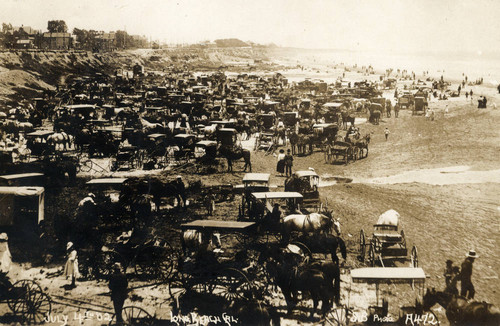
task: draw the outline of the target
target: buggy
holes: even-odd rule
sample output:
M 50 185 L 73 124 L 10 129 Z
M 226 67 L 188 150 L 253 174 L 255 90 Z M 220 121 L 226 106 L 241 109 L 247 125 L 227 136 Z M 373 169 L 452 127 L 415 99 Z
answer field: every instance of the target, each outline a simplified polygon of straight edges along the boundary
M 394 210 L 389 210 L 379 216 L 378 222 L 374 225 L 374 231 L 371 238 L 367 238 L 363 229 L 361 229 L 359 242 L 360 258 L 364 262 L 367 249 L 368 251 L 367 261 L 371 266 L 375 266 L 379 262 L 383 267 L 387 262 L 394 264 L 395 261 L 407 261 L 408 252 L 405 234 L 403 230 L 398 231 L 400 214 Z M 409 258 L 411 267 L 418 267 L 418 255 L 416 246 L 413 246 Z
M 415 97 L 414 100 L 414 104 L 412 112 L 412 115 L 425 114 L 428 107 L 428 103 L 426 98 L 424 97 Z
M 311 170 L 295 171 L 291 177 L 285 180 L 285 191 L 295 191 L 299 193 L 303 196 L 303 206 L 306 208 L 316 207 L 319 206 L 320 198 L 318 189 L 320 178 L 318 174 L 314 171 Z
M 110 171 L 116 171 L 122 169 L 141 169 L 143 165 L 144 154 L 138 147 L 134 146 L 126 146 L 119 149 L 116 155 L 110 162 Z

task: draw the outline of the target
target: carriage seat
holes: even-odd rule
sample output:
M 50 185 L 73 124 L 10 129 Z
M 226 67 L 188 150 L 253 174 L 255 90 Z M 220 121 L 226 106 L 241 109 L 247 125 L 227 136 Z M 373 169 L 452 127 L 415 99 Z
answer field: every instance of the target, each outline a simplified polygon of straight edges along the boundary
M 402 235 L 397 231 L 397 227 L 395 227 L 391 225 L 383 225 L 376 224 L 374 227 L 373 237 L 378 239 L 382 242 L 389 242 L 394 243 L 401 242 L 402 238 Z

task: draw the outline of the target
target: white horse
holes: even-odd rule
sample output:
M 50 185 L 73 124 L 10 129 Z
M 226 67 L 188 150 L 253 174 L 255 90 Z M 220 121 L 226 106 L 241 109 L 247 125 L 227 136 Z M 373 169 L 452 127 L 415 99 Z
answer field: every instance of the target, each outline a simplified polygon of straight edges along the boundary
M 152 130 L 158 127 L 163 127 L 163 125 L 159 123 L 152 123 L 143 118 L 140 118 L 140 121 L 143 128 L 144 129 L 147 131 L 148 130 Z
M 53 145 L 55 150 L 60 150 L 62 151 L 66 149 L 70 149 L 72 145 L 74 140 L 73 136 L 67 134 L 66 132 L 62 131 L 63 132 L 54 133 L 47 137 L 47 142 L 49 145 Z
M 190 229 L 183 232 L 181 238 L 181 242 L 183 253 L 187 254 L 191 251 L 195 251 L 205 245 L 208 247 L 211 246 L 216 248 L 220 248 L 221 244 L 220 233 L 215 232 L 213 233 L 207 233 L 196 230 Z
M 290 232 L 295 231 L 306 233 L 312 232 L 315 233 L 323 232 L 324 233 L 332 233 L 333 229 L 339 236 L 341 233 L 340 223 L 339 220 L 320 213 L 312 213 L 307 215 L 301 214 L 294 214 L 286 216 L 283 223 L 284 228 L 285 232 L 289 234 Z

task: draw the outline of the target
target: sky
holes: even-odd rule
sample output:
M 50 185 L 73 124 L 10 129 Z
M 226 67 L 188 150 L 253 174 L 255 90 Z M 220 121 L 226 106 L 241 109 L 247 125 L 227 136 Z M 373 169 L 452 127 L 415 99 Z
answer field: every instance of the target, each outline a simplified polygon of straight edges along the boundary
M 485 52 L 500 51 L 500 1 L 495 0 L 336 0 L 39 0 L 0 0 L 0 21 L 18 26 L 25 25 L 46 31 L 47 21 L 53 19 L 64 20 L 71 31 L 74 27 L 108 31 L 125 30 L 130 34 L 140 34 L 167 43 L 195 43 L 201 41 L 232 37 L 263 44 L 274 43 L 280 46 L 308 48 L 393 51 L 404 52 L 447 51 Z

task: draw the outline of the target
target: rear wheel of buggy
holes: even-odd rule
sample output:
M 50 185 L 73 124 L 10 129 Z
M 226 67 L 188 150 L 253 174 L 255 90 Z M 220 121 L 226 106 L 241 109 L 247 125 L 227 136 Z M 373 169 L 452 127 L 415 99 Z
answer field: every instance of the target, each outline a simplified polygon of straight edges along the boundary
M 343 326 L 348 325 L 349 319 L 348 312 L 348 308 L 344 305 L 339 305 L 341 306 L 337 306 L 329 311 L 325 317 L 325 318 L 328 322 L 327 324 L 338 326 Z
M 165 280 L 169 279 L 175 270 L 177 258 L 173 248 L 168 241 L 162 239 L 158 239 L 150 245 L 143 247 L 140 252 L 138 252 L 134 266 L 136 275 L 141 276 L 145 276 L 153 278 Z
M 366 251 L 366 239 L 365 234 L 363 229 L 361 229 L 360 232 L 359 244 L 360 260 L 362 263 L 365 259 Z
M 51 310 L 51 303 L 50 299 L 42 290 L 39 284 L 31 280 L 22 280 L 13 284 L 13 285 L 9 291 L 7 304 L 14 314 L 21 317 L 27 324 L 40 323 Z
M 98 254 L 96 258 L 95 266 L 93 271 L 94 275 L 97 279 L 107 279 L 112 272 L 113 266 L 118 261 L 126 271 L 127 265 L 125 261 L 122 256 L 117 253 L 113 251 L 103 251 Z
M 411 259 L 411 267 L 415 267 L 414 268 L 418 267 L 418 252 L 416 246 L 413 246 L 411 252 L 410 261 Z
M 145 310 L 141 308 L 133 306 L 128 306 L 123 308 L 122 312 L 122 316 L 123 322 L 119 325 L 156 325 L 157 323 L 156 319 L 150 314 Z M 109 325 L 118 325 L 115 314 L 113 317 Z
M 80 162 L 77 166 L 77 171 L 80 172 L 87 173 L 91 171 L 93 166 L 93 164 L 92 160 L 88 159 L 81 161 Z
M 28 324 L 39 324 L 43 323 L 44 319 L 51 313 L 51 302 L 50 297 L 46 294 L 42 292 L 36 292 L 31 296 L 26 303 L 27 311 L 23 316 L 24 321 Z
M 229 303 L 236 299 L 245 299 L 247 294 L 252 290 L 252 285 L 245 274 L 241 271 L 233 268 L 228 268 L 230 269 L 223 270 L 217 279 L 217 283 L 221 286 L 221 294 Z

